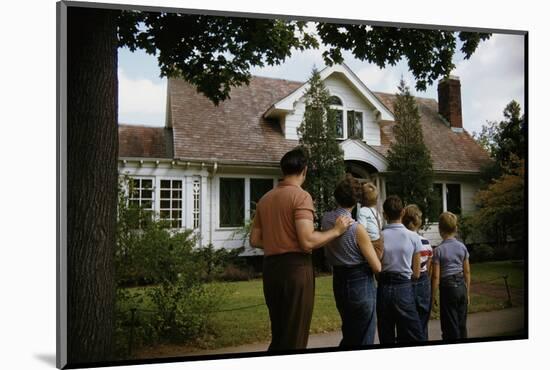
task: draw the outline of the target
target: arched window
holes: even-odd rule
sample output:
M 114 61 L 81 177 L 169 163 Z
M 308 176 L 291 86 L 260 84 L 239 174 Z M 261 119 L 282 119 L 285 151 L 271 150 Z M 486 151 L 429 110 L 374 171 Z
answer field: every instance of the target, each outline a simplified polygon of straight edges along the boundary
M 339 106 L 343 106 L 342 102 L 340 98 L 336 96 L 331 96 L 329 99 L 329 103 L 332 105 Z
M 344 138 L 344 116 L 343 105 L 342 101 L 339 97 L 335 96 L 331 96 L 329 99 L 330 106 L 336 113 L 336 137 L 339 138 Z

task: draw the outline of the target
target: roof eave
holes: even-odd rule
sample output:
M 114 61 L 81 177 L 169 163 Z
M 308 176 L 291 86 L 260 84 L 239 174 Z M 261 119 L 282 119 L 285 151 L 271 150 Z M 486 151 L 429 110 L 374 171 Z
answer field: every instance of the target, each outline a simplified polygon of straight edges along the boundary
M 290 110 L 292 109 L 283 109 L 275 104 L 274 104 L 263 114 L 263 118 L 277 118 L 282 116 L 292 111 Z

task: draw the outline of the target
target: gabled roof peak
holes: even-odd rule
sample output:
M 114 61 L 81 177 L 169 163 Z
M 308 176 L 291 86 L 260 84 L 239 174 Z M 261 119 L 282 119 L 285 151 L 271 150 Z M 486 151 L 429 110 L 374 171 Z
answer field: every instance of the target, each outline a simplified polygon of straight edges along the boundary
M 360 95 L 372 105 L 377 113 L 380 114 L 380 119 L 385 120 L 394 120 L 393 114 L 376 96 L 346 64 L 342 63 L 326 67 L 319 72 L 322 80 L 324 80 L 335 73 L 339 73 L 357 90 Z M 264 115 L 265 117 L 276 116 L 293 110 L 295 101 L 301 98 L 309 87 L 309 85 L 306 81 L 303 85 L 287 96 L 273 104 L 273 105 Z

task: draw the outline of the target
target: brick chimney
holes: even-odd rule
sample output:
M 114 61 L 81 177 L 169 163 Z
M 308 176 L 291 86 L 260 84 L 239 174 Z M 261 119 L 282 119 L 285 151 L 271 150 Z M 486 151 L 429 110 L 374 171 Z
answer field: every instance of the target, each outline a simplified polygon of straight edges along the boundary
M 438 86 L 438 92 L 439 112 L 450 124 L 453 131 L 462 131 L 463 129 L 461 103 L 461 86 L 459 77 L 451 75 L 447 78 L 440 80 Z

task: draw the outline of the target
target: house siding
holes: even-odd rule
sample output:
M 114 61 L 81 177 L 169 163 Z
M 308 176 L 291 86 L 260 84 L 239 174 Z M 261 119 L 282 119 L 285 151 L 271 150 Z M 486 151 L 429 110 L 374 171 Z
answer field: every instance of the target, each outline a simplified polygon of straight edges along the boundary
M 294 107 L 294 111 L 286 115 L 284 119 L 284 128 L 285 138 L 291 140 L 299 140 L 298 132 L 298 128 L 302 122 L 305 111 L 305 100 L 302 98 L 295 103 Z
M 364 140 L 368 144 L 377 146 L 381 145 L 380 140 L 380 128 L 373 110 L 365 101 L 354 89 L 351 85 L 342 78 L 335 74 L 332 74 L 323 81 L 332 95 L 336 95 L 342 99 L 344 107 L 344 110 L 354 110 L 363 112 L 363 126 Z
M 367 144 L 377 146 L 381 145 L 380 128 L 373 110 L 348 82 L 334 74 L 325 79 L 324 82 L 331 95 L 335 95 L 341 98 L 343 102 L 343 110 L 363 111 L 363 128 L 364 140 Z M 283 118 L 281 127 L 285 135 L 286 139 L 299 140 L 298 128 L 302 122 L 305 110 L 305 102 L 304 98 L 300 98 L 294 105 L 294 111 L 290 113 Z

